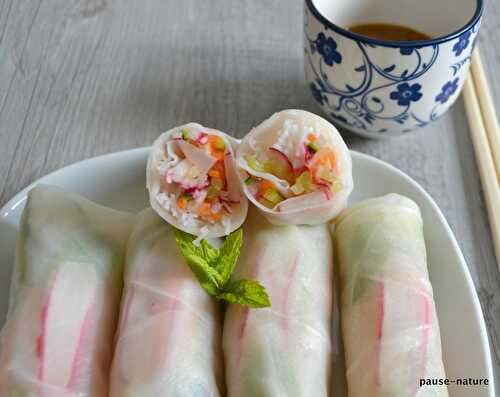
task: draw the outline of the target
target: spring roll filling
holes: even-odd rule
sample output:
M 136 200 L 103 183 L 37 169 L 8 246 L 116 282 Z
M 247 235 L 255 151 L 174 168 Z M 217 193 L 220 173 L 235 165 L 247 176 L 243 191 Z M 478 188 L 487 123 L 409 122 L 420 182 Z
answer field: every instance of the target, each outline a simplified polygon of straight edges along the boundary
M 231 175 L 228 162 L 233 160 L 228 145 L 222 137 L 205 132 L 197 132 L 185 128 L 173 134 L 171 140 L 166 143 L 164 149 L 164 160 L 157 166 L 161 177 L 160 190 L 156 199 L 183 225 L 193 225 L 197 220 L 213 224 L 221 222 L 224 226 L 230 222 L 228 218 L 233 212 L 235 206 L 239 204 L 239 193 L 234 185 L 238 181 L 230 181 Z
M 253 153 L 243 156 L 246 163 L 244 174 L 245 183 L 254 198 L 261 204 L 271 209 L 282 210 L 290 204 L 293 208 L 295 199 L 306 196 L 314 201 L 327 201 L 333 198 L 343 187 L 339 175 L 337 164 L 337 154 L 327 139 L 312 127 L 308 127 L 301 131 L 296 123 L 288 118 L 283 124 L 283 128 L 278 132 L 277 137 L 271 145 L 265 148 L 257 148 L 256 142 L 250 142 Z M 292 199 L 291 203 L 283 203 Z

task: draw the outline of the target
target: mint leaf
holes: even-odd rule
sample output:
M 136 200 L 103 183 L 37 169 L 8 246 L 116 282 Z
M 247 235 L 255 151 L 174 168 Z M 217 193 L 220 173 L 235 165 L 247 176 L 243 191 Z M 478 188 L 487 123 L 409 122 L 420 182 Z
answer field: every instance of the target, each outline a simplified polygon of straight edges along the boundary
M 175 235 L 178 246 L 180 243 L 185 244 L 191 254 L 198 256 L 202 258 L 213 267 L 213 266 L 217 261 L 219 256 L 219 252 L 205 240 L 202 240 L 199 245 L 194 245 L 195 236 L 185 232 L 175 228 Z
M 175 229 L 175 238 L 178 246 L 188 265 L 204 289 L 211 295 L 216 295 L 221 292 L 224 283 L 221 278 L 219 273 L 215 270 L 203 255 L 203 248 L 195 246 L 194 241 L 195 237 L 189 234 Z
M 243 238 L 243 231 L 240 229 L 228 235 L 218 251 L 204 239 L 197 245 L 193 244 L 196 237 L 188 233 L 175 229 L 175 236 L 176 242 L 183 256 L 202 287 L 208 294 L 220 300 L 224 300 L 253 308 L 269 307 L 271 304 L 265 288 L 255 280 L 243 280 L 229 281 L 237 263 Z
M 243 229 L 238 229 L 232 233 L 227 236 L 219 251 L 219 256 L 218 261 L 215 267 L 222 279 L 224 284 L 228 282 L 233 272 L 238 260 L 240 253 L 240 249 L 242 244 L 243 234 Z
M 202 240 L 200 243 L 199 249 L 201 252 L 201 256 L 209 263 L 211 267 L 215 267 L 217 262 L 219 258 L 219 251 L 210 244 L 205 240 Z
M 259 308 L 270 307 L 271 305 L 268 295 L 264 287 L 258 282 L 254 280 L 238 280 L 229 283 L 224 289 L 225 290 L 216 297 L 218 298 L 233 303 L 235 303 L 252 308 Z
M 194 274 L 198 280 L 201 286 L 211 295 L 217 295 L 221 290 L 223 286 L 221 282 L 220 276 L 204 259 L 194 255 L 186 255 L 185 258 L 187 263 Z

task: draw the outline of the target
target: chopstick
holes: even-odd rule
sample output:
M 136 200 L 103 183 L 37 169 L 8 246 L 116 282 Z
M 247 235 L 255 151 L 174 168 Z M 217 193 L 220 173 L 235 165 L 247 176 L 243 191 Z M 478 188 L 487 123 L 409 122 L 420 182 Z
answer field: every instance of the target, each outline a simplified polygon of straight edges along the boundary
M 500 152 L 500 130 L 495 111 L 480 57 L 477 47 L 471 61 L 471 72 L 464 84 L 463 95 L 466 112 L 471 132 L 471 136 L 475 153 L 488 213 L 493 242 L 497 260 L 497 264 L 500 271 L 500 188 L 499 184 Z
M 490 148 L 495 165 L 497 176 L 500 180 L 500 129 L 494 105 L 487 81 L 480 54 L 477 48 L 472 57 L 471 71 L 482 114 L 488 137 Z

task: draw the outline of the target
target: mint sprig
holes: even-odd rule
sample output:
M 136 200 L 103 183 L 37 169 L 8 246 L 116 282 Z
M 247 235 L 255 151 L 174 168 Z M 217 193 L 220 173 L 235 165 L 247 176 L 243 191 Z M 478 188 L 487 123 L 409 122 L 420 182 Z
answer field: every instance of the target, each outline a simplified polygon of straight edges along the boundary
M 227 236 L 224 241 L 219 250 L 219 254 L 218 259 L 214 266 L 217 271 L 221 276 L 223 280 L 225 287 L 229 281 L 232 274 L 237 263 L 240 253 L 243 237 L 243 233 L 242 229 L 238 229 L 232 233 Z
M 254 280 L 237 280 L 228 284 L 218 298 L 223 299 L 232 303 L 235 303 L 252 308 L 270 307 L 270 303 L 268 295 L 265 289 L 261 284 Z
M 176 229 L 175 234 L 176 242 L 183 256 L 202 287 L 209 294 L 219 300 L 224 300 L 253 308 L 262 308 L 271 306 L 268 295 L 264 287 L 258 282 L 254 280 L 231 280 L 231 276 L 238 261 L 243 238 L 243 230 L 239 229 L 227 236 L 219 250 L 209 244 L 206 240 L 202 240 L 198 246 L 194 242 L 197 237 Z

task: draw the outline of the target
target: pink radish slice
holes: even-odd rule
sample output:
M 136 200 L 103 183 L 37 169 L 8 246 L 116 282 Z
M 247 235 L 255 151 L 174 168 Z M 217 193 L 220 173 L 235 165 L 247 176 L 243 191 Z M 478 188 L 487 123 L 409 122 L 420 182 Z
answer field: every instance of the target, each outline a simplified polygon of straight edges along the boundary
M 201 175 L 206 175 L 215 163 L 216 159 L 211 156 L 202 149 L 200 149 L 191 144 L 184 141 L 178 141 L 179 146 L 187 160 L 195 166 Z
M 298 167 L 294 169 L 294 172 L 296 176 L 298 176 L 304 172 L 309 171 L 310 171 L 308 167 L 305 165 Z
M 332 196 L 330 188 L 327 189 L 326 188 L 322 189 L 323 191 L 323 193 L 327 201 L 332 199 Z
M 192 194 L 197 191 L 200 190 L 206 189 L 209 185 L 209 181 L 205 181 L 195 186 L 185 186 L 181 185 L 182 189 L 183 189 L 183 193 L 188 194 Z
M 413 363 L 415 370 L 412 374 L 412 377 L 408 381 L 410 390 L 414 393 L 418 390 L 419 384 L 419 379 L 425 378 L 425 373 L 427 366 L 427 353 L 429 342 L 430 318 L 430 308 L 429 297 L 424 291 L 412 290 L 409 293 L 409 303 L 408 307 L 415 307 L 415 315 L 414 322 L 411 326 L 415 333 L 415 338 L 417 338 L 417 342 L 415 349 L 409 357 L 409 362 Z
M 84 353 L 85 348 L 85 344 L 89 335 L 89 331 L 92 326 L 93 318 L 94 310 L 93 312 L 94 305 L 90 306 L 85 316 L 82 327 L 82 331 L 80 334 L 77 350 L 75 355 L 76 359 L 74 360 L 72 365 L 70 378 L 69 382 L 67 386 L 72 390 L 77 384 L 79 374 L 81 370 L 81 361 L 80 359 Z M 83 370 L 86 371 L 85 367 Z
M 196 141 L 197 142 L 203 145 L 207 143 L 208 143 L 208 138 L 206 134 L 202 133 L 201 133 L 197 136 Z
M 221 198 L 220 200 L 221 204 L 225 211 L 232 215 L 233 211 L 233 210 L 231 206 L 232 202 L 228 201 Z M 234 202 L 232 203 L 236 204 L 238 203 L 234 203 Z
M 283 212 L 294 211 L 302 209 L 309 207 L 313 207 L 321 205 L 329 200 L 325 194 L 324 189 L 320 189 L 313 192 L 309 193 L 299 196 L 287 199 L 279 204 L 276 208 L 277 211 Z
M 422 292 L 421 296 L 422 312 L 423 317 L 422 319 L 423 323 L 422 332 L 422 340 L 420 352 L 420 362 L 417 366 L 418 371 L 415 375 L 415 385 L 414 392 L 419 388 L 417 383 L 419 379 L 423 379 L 425 377 L 427 366 L 427 351 L 429 343 L 430 323 L 430 306 L 431 306 L 428 295 Z
M 40 362 L 37 373 L 37 378 L 42 380 L 43 376 L 43 369 L 42 360 L 44 356 L 44 349 L 45 329 L 48 307 L 50 303 L 50 292 L 42 308 L 42 313 L 41 311 L 40 319 L 41 329 L 40 334 L 37 339 L 36 348 L 36 354 Z
M 425 372 L 427 367 L 430 323 L 430 299 L 426 292 L 417 285 L 410 286 L 395 282 L 384 284 L 383 303 L 383 323 L 380 329 L 380 345 L 377 371 L 379 382 L 376 384 L 388 392 L 412 395 L 416 392 L 419 386 L 418 380 L 425 377 Z M 394 340 L 407 340 L 410 344 L 407 349 L 402 350 L 393 344 Z M 394 372 L 394 367 L 404 369 Z
M 320 179 L 316 181 L 316 183 L 317 185 L 325 188 L 330 189 L 330 184 L 326 181 Z
M 294 167 L 293 166 L 292 162 L 285 153 L 284 153 L 280 150 L 274 147 L 270 147 L 268 151 L 270 157 L 275 160 L 279 162 L 284 167 L 288 168 L 289 173 L 293 174 Z
M 314 154 L 314 153 L 310 151 L 306 144 L 303 144 L 304 160 L 306 164 L 311 160 Z
M 66 387 L 70 384 L 74 370 L 80 355 L 84 353 L 85 348 L 80 345 L 84 339 L 85 326 L 88 322 L 89 313 L 96 299 L 98 278 L 92 265 L 87 263 L 69 262 L 62 265 L 55 277 L 47 299 L 46 308 L 46 315 L 42 317 L 41 344 L 42 360 L 41 364 L 40 377 L 43 382 L 62 387 Z
M 248 319 L 249 309 L 248 307 L 244 307 L 240 310 L 242 310 L 240 328 L 239 326 L 239 331 L 238 335 L 239 339 L 243 339 L 245 332 L 247 321 Z
M 321 187 L 324 195 L 325 195 L 326 199 L 326 200 L 330 200 L 332 198 L 332 194 L 330 185 L 326 182 L 322 180 L 320 180 L 316 182 L 317 185 Z

